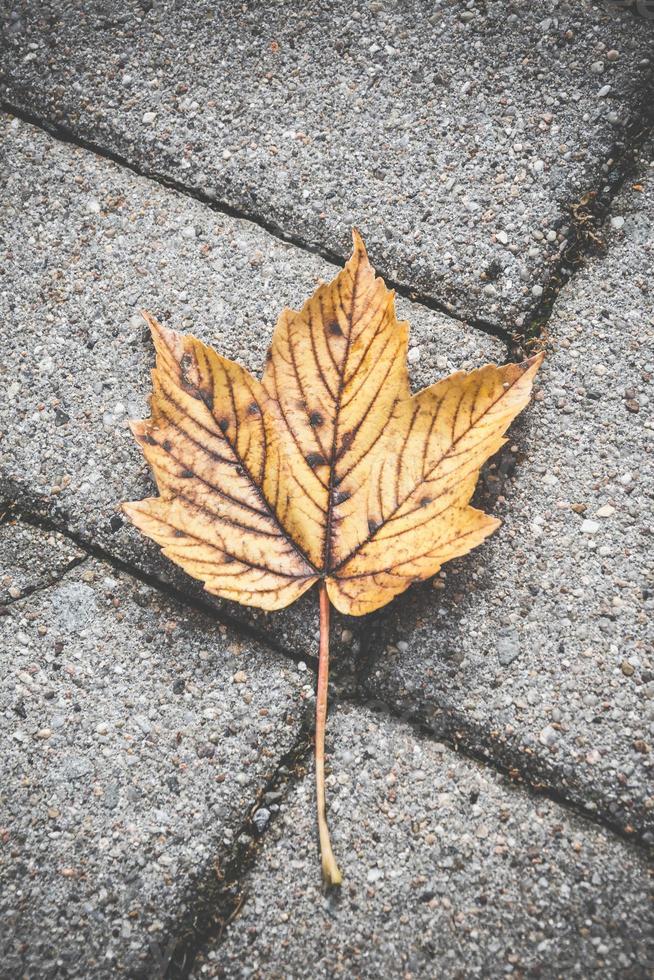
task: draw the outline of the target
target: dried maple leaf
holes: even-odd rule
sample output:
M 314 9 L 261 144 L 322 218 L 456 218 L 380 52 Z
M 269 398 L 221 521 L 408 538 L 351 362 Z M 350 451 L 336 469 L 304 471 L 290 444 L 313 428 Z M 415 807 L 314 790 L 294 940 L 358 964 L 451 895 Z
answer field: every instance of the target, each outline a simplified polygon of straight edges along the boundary
M 482 464 L 501 447 L 508 424 L 526 406 L 542 354 L 520 363 L 457 373 L 411 397 L 406 364 L 408 323 L 396 320 L 393 294 L 371 268 L 361 237 L 354 231 L 354 253 L 334 281 L 320 286 L 300 311 L 284 310 L 276 326 L 262 382 L 195 338 L 164 328 L 146 313 L 157 351 L 150 419 L 133 423 L 132 429 L 154 473 L 160 496 L 122 505 L 132 522 L 211 593 L 271 611 L 285 607 L 319 581 L 321 626 L 316 724 L 316 760 L 318 815 L 323 872 L 328 884 L 342 880 L 332 853 L 325 816 L 324 737 L 327 698 L 329 602 L 342 612 L 360 616 L 382 606 L 414 582 L 433 576 L 444 562 L 468 552 L 496 529 L 501 522 L 468 505 Z

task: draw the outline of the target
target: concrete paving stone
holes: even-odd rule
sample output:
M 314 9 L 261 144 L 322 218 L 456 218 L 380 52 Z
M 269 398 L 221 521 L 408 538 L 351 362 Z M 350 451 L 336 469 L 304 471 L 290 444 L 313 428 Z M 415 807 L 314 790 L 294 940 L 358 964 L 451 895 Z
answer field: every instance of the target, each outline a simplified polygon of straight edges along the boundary
M 84 560 L 85 553 L 66 537 L 55 532 L 35 532 L 33 528 L 18 521 L 12 520 L 0 525 L 0 607 L 11 603 L 28 593 L 46 586 L 60 578 L 67 570 Z
M 275 239 L 252 224 L 226 216 L 92 154 L 54 140 L 37 129 L 6 117 L 2 131 L 4 235 L 0 239 L 0 313 L 9 327 L 0 343 L 0 369 L 8 385 L 0 409 L 0 495 L 48 515 L 81 537 L 138 568 L 196 593 L 201 588 L 159 555 L 158 548 L 121 519 L 116 509 L 121 500 L 137 500 L 154 492 L 150 473 L 128 428 L 127 419 L 146 416 L 154 349 L 138 310 L 145 306 L 169 326 L 192 331 L 260 376 L 275 319 L 284 305 L 299 306 L 322 278 L 331 278 L 337 270 L 323 259 Z M 506 359 L 501 342 L 403 299 L 397 308 L 412 324 L 410 363 L 413 383 L 420 387 L 457 368 Z M 222 610 L 266 630 L 276 641 L 297 652 L 317 653 L 317 602 L 313 592 L 290 609 L 272 615 L 217 601 Z
M 654 839 L 654 547 L 654 397 L 654 317 L 652 311 L 652 263 L 654 247 L 654 145 L 643 149 L 640 176 L 627 183 L 615 202 L 610 223 L 608 257 L 590 263 L 570 281 L 557 300 L 548 328 L 551 350 L 544 363 L 534 404 L 514 433 L 520 449 L 510 443 L 496 473 L 493 511 L 505 521 L 486 549 L 448 567 L 432 585 L 413 592 L 378 619 L 367 688 L 371 696 L 412 710 L 476 748 L 515 766 L 626 828 Z
M 192 971 L 193 980 L 212 977 L 299 980 L 304 977 L 411 978 L 535 977 L 558 978 L 646 978 L 654 967 L 653 926 L 647 863 L 640 851 L 546 799 L 530 797 L 488 770 L 384 717 L 353 707 L 336 710 L 329 719 L 331 748 L 328 796 L 333 843 L 345 876 L 340 897 L 324 897 L 314 845 L 313 781 L 309 777 L 296 787 L 266 838 L 256 866 L 244 884 L 247 904 L 226 931 L 223 943 L 205 948 Z
M 5 97 L 17 106 L 123 157 L 142 171 L 167 177 L 342 257 L 348 253 L 350 225 L 359 224 L 385 274 L 464 313 L 514 327 L 537 304 L 552 267 L 566 247 L 568 205 L 599 184 L 632 117 L 645 98 L 653 26 L 607 3 L 506 0 L 388 3 L 363 0 L 298 4 L 288 0 L 272 5 L 193 2 L 107 2 L 99 6 L 78 2 L 18 0 L 5 4 L 2 67 Z
M 216 861 L 221 863 L 253 801 L 300 733 L 307 701 L 314 699 L 308 673 L 286 659 L 248 641 L 93 558 L 54 585 L 12 604 L 0 623 L 0 716 L 4 741 L 0 769 L 0 977 L 55 978 L 154 977 L 188 908 L 194 883 Z M 48 535 L 41 533 L 40 545 L 48 551 Z

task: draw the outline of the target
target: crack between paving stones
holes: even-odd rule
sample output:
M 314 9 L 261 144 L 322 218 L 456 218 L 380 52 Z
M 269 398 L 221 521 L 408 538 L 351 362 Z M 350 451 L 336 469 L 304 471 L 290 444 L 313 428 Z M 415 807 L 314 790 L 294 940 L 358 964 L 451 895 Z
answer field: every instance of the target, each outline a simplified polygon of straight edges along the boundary
M 196 200 L 216 212 L 251 223 L 281 241 L 310 254 L 314 254 L 339 267 L 343 266 L 348 257 L 332 249 L 313 242 L 308 242 L 258 214 L 217 200 L 196 188 L 190 187 L 167 175 L 141 168 L 128 158 L 93 141 L 83 138 L 67 125 L 49 120 L 6 99 L 0 99 L 0 109 L 28 124 L 32 125 L 60 141 L 91 152 L 128 170 L 138 176 L 152 181 L 166 188 Z M 452 305 L 395 280 L 383 269 L 376 267 L 376 274 L 383 278 L 388 288 L 393 289 L 401 296 L 428 309 L 445 315 L 459 323 L 500 340 L 510 352 L 514 339 L 510 331 L 498 324 L 480 317 L 471 317 L 458 310 Z
M 375 697 L 367 697 L 358 692 L 354 694 L 341 694 L 341 703 L 348 702 L 375 715 L 383 714 L 396 725 L 409 726 L 420 737 L 440 742 L 448 749 L 464 759 L 478 763 L 502 776 L 514 791 L 523 793 L 534 799 L 545 798 L 555 803 L 568 813 L 617 837 L 648 858 L 654 858 L 654 846 L 635 832 L 630 834 L 622 826 L 600 812 L 595 812 L 544 781 L 530 777 L 524 770 L 524 765 L 520 770 L 480 750 L 476 750 L 457 737 L 459 733 L 472 728 L 463 716 L 456 711 L 438 706 L 439 714 L 450 718 L 440 730 L 434 725 L 433 716 L 430 721 L 418 710 L 387 702 Z
M 312 733 L 303 728 L 291 749 L 281 758 L 274 773 L 257 795 L 237 833 L 234 846 L 223 864 L 215 863 L 192 889 L 186 903 L 190 909 L 180 922 L 180 935 L 170 937 L 166 947 L 168 951 L 167 961 L 161 976 L 165 980 L 189 980 L 199 953 L 209 946 L 215 953 L 226 938 L 226 929 L 238 916 L 249 898 L 248 880 L 256 865 L 268 831 L 278 816 L 279 810 L 270 817 L 262 831 L 258 831 L 253 818 L 270 793 L 275 794 L 275 803 L 284 806 L 294 785 L 306 778 L 312 740 Z M 571 801 L 551 787 L 517 779 L 515 770 L 497 763 L 482 753 L 466 750 L 457 740 L 437 732 L 414 712 L 402 711 L 396 706 L 365 698 L 357 693 L 341 695 L 340 701 L 363 709 L 374 717 L 383 711 L 389 721 L 399 729 L 410 727 L 420 739 L 433 739 L 437 734 L 449 750 L 466 759 L 493 769 L 514 792 L 526 794 L 534 798 L 544 797 L 561 807 L 566 813 L 611 833 L 648 857 L 653 853 L 644 843 Z
M 654 124 L 654 102 L 651 97 L 654 86 L 654 68 L 632 95 L 633 110 L 620 141 L 614 144 L 607 158 L 600 166 L 600 174 L 594 186 L 576 201 L 560 207 L 565 212 L 552 227 L 560 227 L 568 222 L 570 228 L 568 243 L 558 262 L 550 269 L 543 293 L 537 306 L 526 318 L 519 331 L 512 331 L 484 318 L 466 316 L 452 305 L 396 281 L 381 269 L 377 269 L 389 288 L 413 302 L 445 315 L 459 323 L 494 337 L 505 345 L 509 359 L 521 360 L 525 354 L 542 345 L 557 297 L 588 257 L 605 254 L 606 248 L 601 232 L 614 199 L 634 169 L 638 151 L 651 132 Z M 165 175 L 143 169 L 122 155 L 90 140 L 86 140 L 64 123 L 51 121 L 5 98 L 0 98 L 0 110 L 40 129 L 59 141 L 73 145 L 111 161 L 137 175 L 198 201 L 216 212 L 252 223 L 279 240 L 340 266 L 348 258 L 331 249 L 306 241 L 259 215 L 214 199 L 201 191 Z
M 8 610 L 14 605 L 29 597 L 46 591 L 52 588 L 61 582 L 70 572 L 84 564 L 90 557 L 89 553 L 72 559 L 60 571 L 56 573 L 56 577 L 37 585 L 26 587 L 18 597 L 11 597 L 6 601 L 0 602 L 0 616 L 9 615 Z
M 246 816 L 237 831 L 233 848 L 222 861 L 217 857 L 211 867 L 206 869 L 200 880 L 193 885 L 185 902 L 188 911 L 178 924 L 176 935 L 170 936 L 167 945 L 167 961 L 161 974 L 162 980 L 188 980 L 199 952 L 210 942 L 214 949 L 221 944 L 227 927 L 239 913 L 248 898 L 245 880 L 254 867 L 267 833 L 277 818 L 281 808 L 293 786 L 305 777 L 312 743 L 312 734 L 304 725 L 293 745 L 279 760 L 273 774 L 259 791 L 256 798 L 248 808 Z M 256 814 L 265 804 L 271 815 L 260 831 L 254 819 Z
M 601 828 L 654 858 L 654 846 L 648 838 L 649 834 L 627 829 L 604 810 L 593 811 L 588 805 L 547 781 L 547 772 L 539 772 L 538 759 L 533 759 L 535 764 L 532 773 L 525 764 L 525 759 L 509 747 L 501 748 L 489 742 L 489 731 L 471 724 L 468 719 L 455 709 L 435 703 L 426 711 L 401 702 L 388 701 L 367 690 L 363 676 L 366 669 L 365 662 L 359 673 L 354 692 L 341 691 L 338 701 L 351 703 L 405 724 L 421 735 L 439 742 L 462 757 L 481 764 L 506 778 L 511 784 L 527 793 L 535 799 L 545 797 L 581 819 Z M 480 749 L 471 744 L 476 737 Z
M 547 340 L 547 330 L 557 298 L 564 288 L 584 266 L 587 259 L 604 258 L 608 252 L 608 244 L 603 233 L 614 200 L 629 178 L 636 176 L 639 152 L 646 140 L 651 136 L 654 126 L 654 67 L 632 95 L 632 111 L 620 140 L 614 143 L 608 155 L 600 165 L 599 172 L 594 182 L 589 182 L 590 189 L 565 208 L 566 212 L 552 227 L 556 228 L 568 224 L 570 228 L 566 247 L 557 263 L 551 269 L 538 305 L 525 320 L 519 332 L 514 334 L 510 350 L 511 357 L 519 361 L 524 354 L 541 348 Z
M 417 707 L 389 703 L 368 692 L 364 681 L 379 657 L 364 646 L 361 650 L 354 680 L 346 668 L 339 670 L 339 660 L 335 661 L 330 684 L 330 698 L 335 705 L 340 701 L 354 704 L 403 721 L 415 730 L 433 737 L 461 755 L 496 771 L 535 796 L 545 796 L 571 812 L 609 831 L 633 845 L 654 851 L 640 833 L 627 831 L 622 824 L 603 811 L 594 812 L 586 805 L 547 782 L 547 772 L 529 771 L 523 757 L 508 747 L 502 748 L 488 743 L 489 733 L 469 723 L 465 716 L 449 707 L 436 704 L 430 718 Z M 42 530 L 57 531 L 86 552 L 78 565 L 92 556 L 131 576 L 177 602 L 230 627 L 241 635 L 251 638 L 296 663 L 304 662 L 314 674 L 317 669 L 317 659 L 307 652 L 299 654 L 272 641 L 269 635 L 261 633 L 236 618 L 221 614 L 215 607 L 119 559 L 53 520 L 34 514 L 24 508 L 16 507 L 11 512 L 26 524 Z M 372 636 L 372 632 L 362 627 L 360 637 Z M 474 741 L 488 746 L 486 750 L 473 747 Z
M 275 642 L 267 632 L 261 631 L 237 618 L 222 611 L 200 597 L 189 594 L 152 574 L 144 571 L 119 558 L 58 522 L 53 518 L 32 510 L 22 504 L 11 502 L 5 505 L 7 511 L 27 525 L 39 530 L 59 533 L 85 552 L 84 561 L 91 557 L 106 563 L 116 570 L 127 574 L 186 607 L 193 609 L 221 624 L 225 625 L 241 635 L 264 645 L 269 649 L 280 654 L 296 663 L 303 663 L 313 672 L 317 672 L 317 658 L 308 651 L 300 654 Z

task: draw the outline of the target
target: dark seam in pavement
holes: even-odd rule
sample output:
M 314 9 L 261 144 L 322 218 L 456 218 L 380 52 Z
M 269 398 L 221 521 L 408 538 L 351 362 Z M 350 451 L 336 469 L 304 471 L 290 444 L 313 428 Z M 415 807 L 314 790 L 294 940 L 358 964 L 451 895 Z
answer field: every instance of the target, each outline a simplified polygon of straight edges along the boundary
M 258 856 L 271 825 L 278 817 L 273 814 L 262 832 L 257 831 L 253 816 L 262 804 L 266 793 L 280 792 L 279 804 L 285 804 L 294 785 L 307 777 L 306 766 L 311 746 L 311 733 L 303 729 L 293 746 L 280 760 L 273 775 L 261 790 L 236 835 L 234 848 L 222 866 L 212 865 L 191 890 L 185 905 L 191 908 L 180 924 L 181 937 L 171 936 L 166 947 L 173 951 L 162 980 L 188 980 L 198 956 L 209 944 L 213 953 L 223 944 L 227 927 L 240 913 L 248 898 L 247 881 L 257 864 Z M 652 850 L 641 841 L 606 823 L 596 815 L 573 803 L 552 788 L 519 780 L 515 771 L 488 758 L 482 753 L 462 749 L 457 741 L 438 734 L 449 750 L 464 758 L 489 767 L 501 777 L 512 792 L 526 793 L 535 798 L 544 797 L 562 808 L 566 813 L 614 834 L 648 858 Z M 418 715 L 400 711 L 393 706 L 345 694 L 340 700 L 375 715 L 384 711 L 389 721 L 399 728 L 411 727 L 419 739 L 432 740 L 435 733 Z
M 489 746 L 489 753 L 474 748 L 470 743 L 476 733 L 480 742 L 488 742 L 487 732 L 472 725 L 460 712 L 435 704 L 443 727 L 436 728 L 418 709 L 402 707 L 388 702 L 365 690 L 365 681 L 377 659 L 375 652 L 362 648 L 356 670 L 355 693 L 348 693 L 349 674 L 338 669 L 341 658 L 335 661 L 330 684 L 332 702 L 343 701 L 370 708 L 374 706 L 425 734 L 430 734 L 461 755 L 481 763 L 519 783 L 526 792 L 551 799 L 570 811 L 602 827 L 635 846 L 654 851 L 638 832 L 629 833 L 620 823 L 601 811 L 595 813 L 578 801 L 543 781 L 548 774 L 529 773 L 525 764 L 525 758 L 512 751 L 510 747 Z M 261 634 L 238 619 L 220 614 L 216 608 L 115 557 L 49 518 L 36 515 L 18 506 L 14 506 L 13 513 L 31 526 L 45 530 L 54 530 L 68 538 L 85 551 L 87 557 L 94 557 L 146 584 L 176 601 L 222 623 L 297 663 L 304 662 L 315 674 L 317 663 L 315 657 L 305 652 L 299 654 L 275 643 L 268 634 Z M 358 639 L 372 638 L 375 631 L 362 627 Z
M 55 577 L 41 584 L 26 587 L 17 598 L 11 597 L 6 601 L 0 602 L 0 615 L 4 615 L 7 610 L 16 603 L 36 594 L 46 591 L 60 583 L 67 574 L 84 563 L 89 560 L 90 556 L 88 553 L 73 559 L 57 573 Z
M 227 926 L 239 913 L 247 898 L 246 879 L 254 868 L 265 836 L 278 815 L 273 813 L 262 831 L 258 831 L 253 818 L 268 793 L 281 793 L 277 802 L 284 802 L 293 786 L 307 775 L 305 766 L 311 747 L 311 733 L 306 729 L 306 719 L 294 743 L 278 762 L 272 775 L 260 790 L 235 835 L 234 846 L 221 864 L 218 855 L 191 886 L 183 904 L 188 910 L 177 925 L 177 935 L 169 934 L 167 943 L 157 945 L 158 973 L 152 974 L 152 963 L 147 965 L 148 976 L 163 980 L 188 980 L 200 952 L 211 942 L 213 950 L 221 945 Z M 351 693 L 342 688 L 332 694 L 332 703 L 350 704 L 376 714 L 384 713 L 397 724 L 410 727 L 421 738 L 438 739 L 451 751 L 492 770 L 505 779 L 516 792 L 526 793 L 533 798 L 544 797 L 561 807 L 564 811 L 611 833 L 650 858 L 654 849 L 636 834 L 631 834 L 600 811 L 596 813 L 525 771 L 523 759 L 516 760 L 517 768 L 511 765 L 511 750 L 502 754 L 509 757 L 507 763 L 468 744 L 465 739 L 466 728 L 471 733 L 474 727 L 456 711 L 437 709 L 444 722 L 440 729 L 414 708 L 406 709 L 365 693 L 363 678 L 375 659 L 362 650 L 363 656 L 356 679 L 356 690 Z M 20 511 L 20 518 L 30 526 L 58 531 L 85 550 L 86 555 L 71 562 L 63 574 L 93 557 L 103 560 L 179 601 L 217 618 L 215 609 L 116 559 L 97 546 L 90 546 L 79 536 L 58 528 L 55 522 Z M 269 647 L 297 661 L 307 659 L 275 646 L 267 637 L 262 640 Z M 256 635 L 256 631 L 248 630 L 241 622 L 229 624 L 248 635 Z M 17 515 L 17 510 L 5 505 L 7 511 Z
M 86 140 L 65 124 L 48 120 L 6 99 L 0 99 L 0 109 L 24 122 L 36 127 L 62 142 L 74 145 L 113 162 L 138 176 L 155 182 L 162 186 L 196 200 L 214 211 L 255 225 L 274 237 L 305 252 L 317 255 L 340 268 L 349 257 L 313 242 L 307 242 L 258 214 L 237 208 L 225 202 L 214 199 L 196 188 L 190 187 L 171 177 L 152 171 L 142 169 L 129 159 L 90 140 Z M 376 268 L 376 274 L 383 278 L 388 288 L 396 290 L 397 294 L 431 310 L 445 315 L 455 321 L 498 339 L 510 350 L 513 338 L 511 332 L 500 325 L 479 317 L 470 317 L 458 311 L 451 305 L 396 281 L 382 269 Z
M 654 126 L 654 68 L 635 93 L 633 100 L 634 107 L 621 139 L 613 145 L 607 157 L 600 165 L 600 170 L 594 182 L 589 182 L 590 189 L 567 207 L 567 213 L 554 224 L 554 228 L 568 224 L 570 228 L 566 247 L 559 260 L 551 269 L 538 305 L 525 321 L 520 331 L 514 334 L 510 350 L 511 358 L 519 360 L 535 346 L 539 349 L 547 339 L 547 327 L 559 294 L 581 268 L 588 258 L 605 256 L 608 249 L 602 231 L 610 213 L 613 201 L 628 179 L 635 175 L 639 150 L 650 135 Z
M 311 744 L 311 733 L 303 726 L 293 745 L 280 759 L 273 774 L 259 791 L 255 800 L 248 808 L 247 815 L 235 835 L 234 846 L 221 864 L 216 856 L 212 865 L 205 869 L 200 879 L 191 887 L 188 897 L 182 904 L 190 909 L 178 925 L 179 934 L 169 939 L 168 948 L 172 948 L 171 958 L 162 977 L 166 980 L 188 980 L 199 952 L 210 942 L 214 949 L 221 944 L 227 925 L 237 916 L 246 900 L 247 894 L 243 882 L 254 867 L 265 837 L 280 811 L 272 812 L 264 828 L 259 832 L 253 819 L 255 814 L 266 803 L 265 796 L 271 793 L 280 794 L 274 803 L 283 803 L 294 784 L 304 778 Z
M 503 748 L 493 745 L 488 732 L 473 724 L 457 710 L 438 704 L 433 704 L 431 713 L 398 702 L 388 701 L 366 690 L 364 674 L 369 665 L 364 658 L 363 665 L 358 674 L 355 694 L 340 692 L 340 703 L 348 702 L 402 722 L 422 735 L 441 742 L 450 750 L 465 758 L 481 764 L 507 778 L 513 786 L 535 798 L 545 797 L 576 816 L 601 828 L 654 858 L 654 845 L 645 838 L 645 834 L 634 830 L 630 832 L 604 810 L 593 811 L 581 801 L 546 782 L 547 772 L 538 772 L 538 759 L 534 758 L 534 771 L 530 772 L 524 758 L 507 746 Z M 470 744 L 476 735 L 478 744 L 489 747 L 487 752 Z
M 525 771 L 524 766 L 520 769 L 510 764 L 510 759 L 505 763 L 481 750 L 476 750 L 457 737 L 465 729 L 477 731 L 484 735 L 484 731 L 473 726 L 458 712 L 436 706 L 441 717 L 448 719 L 440 730 L 416 709 L 402 709 L 401 705 L 386 702 L 379 698 L 367 698 L 358 691 L 354 696 L 341 694 L 341 703 L 347 702 L 366 709 L 374 714 L 386 714 L 388 719 L 398 724 L 409 726 L 420 737 L 441 742 L 450 751 L 467 760 L 476 762 L 492 770 L 505 779 L 512 789 L 534 798 L 546 798 L 581 820 L 588 822 L 617 837 L 649 858 L 654 858 L 654 845 L 635 831 L 631 834 L 600 811 L 591 810 L 540 779 L 533 778 Z M 505 755 L 512 756 L 510 749 Z
M 314 673 L 317 669 L 317 658 L 308 652 L 299 654 L 276 643 L 267 632 L 261 631 L 234 617 L 224 613 L 210 603 L 177 588 L 154 575 L 143 571 L 94 544 L 49 516 L 32 511 L 15 501 L 6 505 L 13 515 L 32 527 L 46 531 L 54 531 L 67 538 L 86 553 L 84 558 L 92 557 L 108 564 L 115 569 L 125 573 L 151 587 L 175 601 L 235 630 L 241 634 L 298 663 L 303 662 Z

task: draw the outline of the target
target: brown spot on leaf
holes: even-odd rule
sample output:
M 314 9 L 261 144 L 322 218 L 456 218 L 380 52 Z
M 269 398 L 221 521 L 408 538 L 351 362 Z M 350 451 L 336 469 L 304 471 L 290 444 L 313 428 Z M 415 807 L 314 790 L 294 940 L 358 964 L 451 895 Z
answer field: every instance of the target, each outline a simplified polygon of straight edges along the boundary
M 200 396 L 201 399 L 209 410 L 213 412 L 214 402 L 213 392 L 201 391 Z
M 226 433 L 229 427 L 229 421 L 225 418 L 221 418 L 218 422 L 218 426 L 223 433 Z
M 310 425 L 315 428 L 321 426 L 324 422 L 324 417 L 319 411 L 314 411 L 310 414 L 309 419 Z
M 183 381 L 185 385 L 192 387 L 194 386 L 194 381 L 190 376 L 190 372 L 194 365 L 194 360 L 190 353 L 187 352 L 183 354 L 180 363 L 180 368 Z
M 330 335 L 335 336 L 342 336 L 343 332 L 337 321 L 331 321 L 327 326 L 327 330 Z
M 172 444 L 169 439 L 165 439 L 161 444 L 163 449 L 167 452 L 171 452 L 173 448 Z
M 340 447 L 336 455 L 336 460 L 340 460 L 349 450 L 354 440 L 354 433 L 350 431 L 343 434 Z
M 313 470 L 319 466 L 327 464 L 325 458 L 321 453 L 309 453 L 306 457 L 306 462 Z

